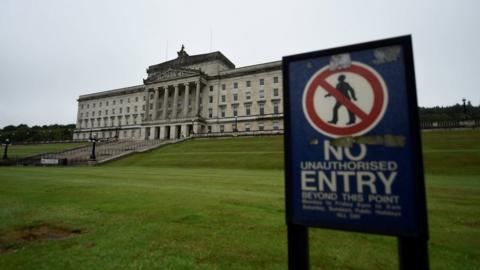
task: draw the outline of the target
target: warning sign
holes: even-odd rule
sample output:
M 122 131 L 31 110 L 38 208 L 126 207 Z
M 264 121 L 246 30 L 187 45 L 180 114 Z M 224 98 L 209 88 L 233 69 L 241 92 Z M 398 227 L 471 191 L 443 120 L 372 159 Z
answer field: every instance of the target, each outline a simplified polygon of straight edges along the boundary
M 348 136 L 352 136 L 364 134 L 376 125 L 381 119 L 387 106 L 388 94 L 384 80 L 375 70 L 364 64 L 355 61 L 349 68 L 333 71 L 326 66 L 313 75 L 306 86 L 303 97 L 303 110 L 310 124 L 318 131 L 330 137 Z
M 312 226 L 400 236 L 427 235 L 425 197 L 422 161 L 411 44 L 410 37 L 398 38 L 285 57 L 283 61 L 284 87 L 286 189 L 287 223 L 302 226 Z

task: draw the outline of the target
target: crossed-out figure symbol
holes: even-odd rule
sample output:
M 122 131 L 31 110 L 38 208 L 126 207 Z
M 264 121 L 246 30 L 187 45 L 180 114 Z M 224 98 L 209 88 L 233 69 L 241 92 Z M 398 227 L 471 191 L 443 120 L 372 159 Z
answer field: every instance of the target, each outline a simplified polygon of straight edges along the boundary
M 354 89 L 351 87 L 349 83 L 345 81 L 346 77 L 346 76 L 342 74 L 338 78 L 338 82 L 336 86 L 336 88 L 341 94 L 347 98 L 347 99 L 356 101 L 357 100 Z M 333 108 L 333 116 L 332 120 L 327 122 L 333 124 L 337 124 L 338 120 L 338 111 L 341 106 L 344 106 L 342 103 L 337 100 Z M 356 117 L 354 113 L 345 106 L 349 115 L 349 121 L 346 125 L 351 125 L 355 123 L 356 119 Z M 330 92 L 324 96 L 327 97 L 331 96 Z

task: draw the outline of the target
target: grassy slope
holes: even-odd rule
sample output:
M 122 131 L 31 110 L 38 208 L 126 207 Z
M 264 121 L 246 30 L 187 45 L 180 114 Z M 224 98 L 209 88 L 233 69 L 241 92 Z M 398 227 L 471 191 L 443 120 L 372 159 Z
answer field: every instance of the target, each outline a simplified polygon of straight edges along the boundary
M 56 152 L 85 145 L 85 143 L 58 143 L 56 144 L 44 144 L 22 145 L 13 145 L 9 146 L 8 151 L 8 156 L 11 158 L 21 158 L 38 154 Z M 2 149 L 2 157 L 3 155 L 3 147 Z
M 151 268 L 172 269 L 286 269 L 286 247 L 283 204 L 283 158 L 281 137 L 250 138 L 190 141 L 134 156 L 103 166 L 92 168 L 0 168 L 0 230 L 4 243 L 10 244 L 8 230 L 32 224 L 46 223 L 85 230 L 83 235 L 60 241 L 46 241 L 25 246 L 16 252 L 0 253 L 0 264 L 6 269 L 58 269 L 67 268 L 84 269 Z M 480 146 L 479 133 L 463 133 L 424 133 L 424 143 L 430 228 L 431 235 L 430 254 L 432 269 L 478 269 L 480 265 L 480 182 L 479 152 Z M 398 269 L 395 238 L 326 230 L 312 229 L 311 234 L 311 269 Z M 472 153 L 467 160 L 461 153 Z

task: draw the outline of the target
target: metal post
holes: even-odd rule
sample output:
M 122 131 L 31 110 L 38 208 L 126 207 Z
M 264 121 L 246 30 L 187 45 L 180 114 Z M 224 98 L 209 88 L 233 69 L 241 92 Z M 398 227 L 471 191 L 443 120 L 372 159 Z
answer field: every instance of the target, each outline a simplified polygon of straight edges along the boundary
M 93 142 L 92 151 L 90 156 L 90 160 L 96 160 L 95 149 L 97 139 L 95 134 L 92 138 L 91 136 L 91 141 Z
M 308 228 L 304 226 L 289 223 L 287 224 L 288 244 L 288 270 L 309 270 L 309 253 L 308 232 Z
M 425 270 L 429 270 L 428 246 L 427 239 L 418 238 L 410 237 L 398 237 L 399 261 L 399 269 L 402 270 L 412 269 Z
M 7 138 L 5 141 L 5 142 L 4 146 L 5 144 L 3 159 L 8 159 L 7 153 L 8 151 L 8 146 L 10 143 L 9 139 Z
M 237 121 L 238 117 L 236 115 L 235 118 L 235 128 L 234 132 L 237 132 L 238 130 L 238 121 L 237 123 L 238 119 Z
M 466 102 L 466 99 L 464 98 L 462 99 L 463 103 L 463 106 L 464 120 L 468 119 L 467 118 Z

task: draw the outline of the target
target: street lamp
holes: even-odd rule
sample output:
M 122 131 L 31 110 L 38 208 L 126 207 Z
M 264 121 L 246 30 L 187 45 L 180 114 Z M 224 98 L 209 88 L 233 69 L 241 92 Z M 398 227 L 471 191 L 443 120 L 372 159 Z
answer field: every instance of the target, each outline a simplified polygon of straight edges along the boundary
M 463 103 L 463 106 L 464 120 L 468 119 L 467 118 L 466 102 L 466 98 L 464 98 L 462 99 Z
M 94 134 L 94 135 L 90 137 L 90 141 L 93 142 L 91 155 L 90 156 L 90 160 L 91 160 L 95 161 L 96 159 L 95 150 L 96 142 L 98 141 L 97 138 L 96 134 Z
M 8 149 L 8 145 L 10 144 L 10 140 L 7 138 L 4 143 L 5 149 L 4 147 L 4 152 L 3 159 L 6 159 L 4 160 L 8 159 L 7 153 Z
M 194 120 L 193 119 L 191 120 L 192 124 L 192 134 L 195 135 L 194 124 Z
M 238 117 L 239 116 L 235 115 L 235 125 L 234 132 L 237 132 L 238 130 L 238 121 L 237 123 L 238 119 Z

